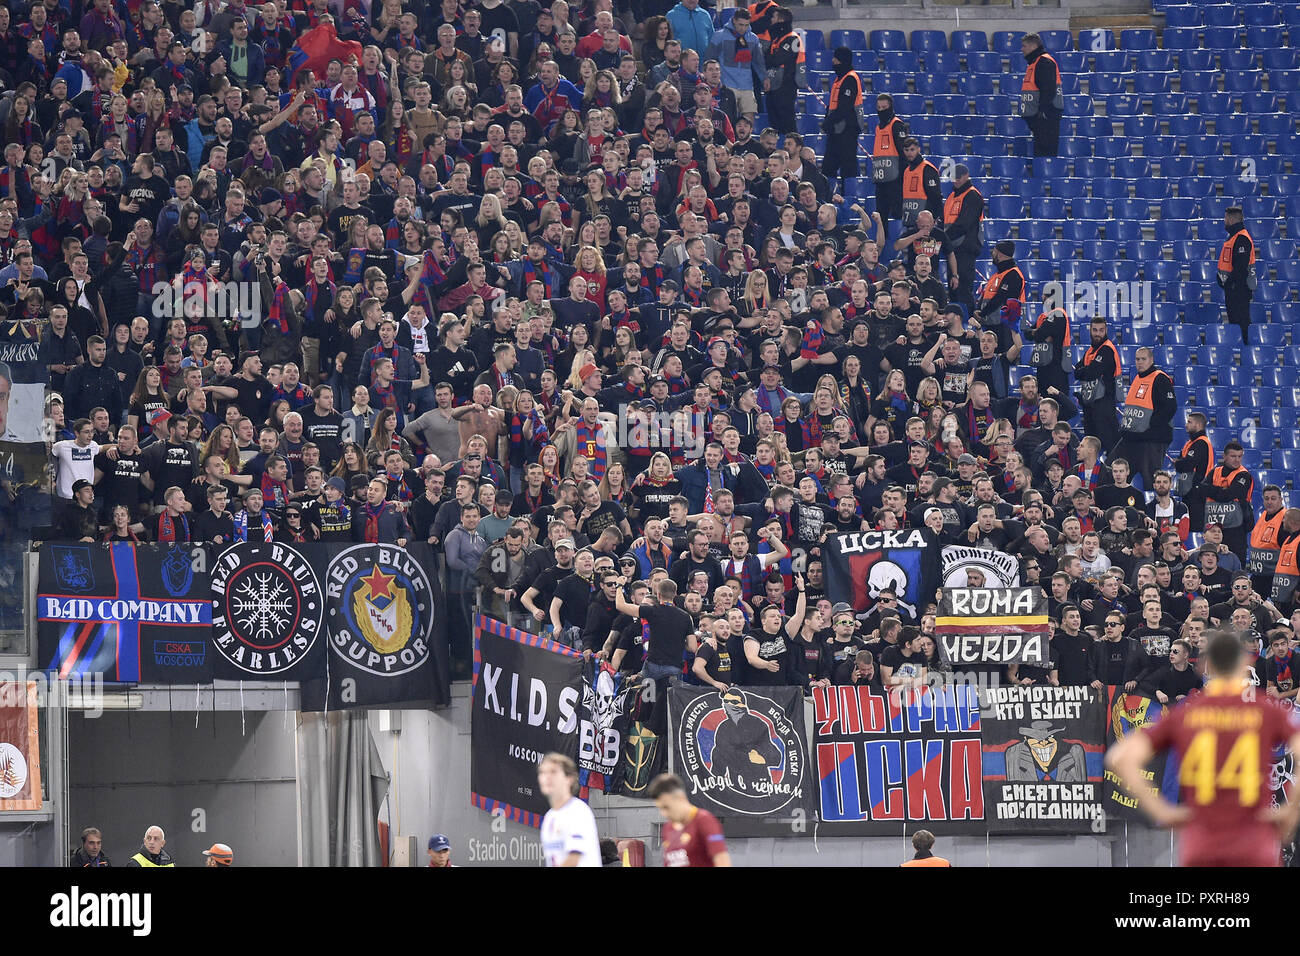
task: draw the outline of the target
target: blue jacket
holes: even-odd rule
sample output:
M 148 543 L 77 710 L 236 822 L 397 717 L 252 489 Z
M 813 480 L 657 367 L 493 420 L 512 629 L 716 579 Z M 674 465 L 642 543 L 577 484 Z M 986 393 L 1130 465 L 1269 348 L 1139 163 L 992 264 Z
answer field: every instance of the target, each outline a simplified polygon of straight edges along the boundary
M 201 160 L 204 146 L 215 137 L 215 133 L 206 137 L 200 130 L 199 123 L 197 116 L 185 126 L 186 138 L 186 151 L 190 164 L 191 169 L 197 171 L 203 166 Z
M 717 59 L 721 65 L 722 85 L 735 90 L 754 91 L 754 69 L 761 78 L 767 74 L 761 42 L 751 29 L 744 37 L 745 45 L 741 60 L 737 62 L 737 35 L 732 25 L 714 32 L 704 60 Z
M 711 14 L 701 6 L 692 11 L 680 2 L 668 12 L 667 17 L 672 29 L 672 37 L 679 40 L 683 50 L 694 49 L 704 59 L 714 33 L 714 26 Z
M 248 62 L 246 82 L 248 86 L 260 84 L 264 81 L 266 66 L 265 54 L 262 46 L 249 40 L 246 44 Z M 233 41 L 228 41 L 217 48 L 218 55 L 225 57 L 227 65 L 227 76 L 234 82 L 236 78 L 231 69 Z
M 697 463 L 680 467 L 675 472 L 675 476 L 681 483 L 681 494 L 688 499 L 689 514 L 701 514 L 704 510 L 705 496 L 707 481 L 703 459 Z M 734 493 L 738 483 L 738 470 L 724 461 L 720 467 L 723 488 Z

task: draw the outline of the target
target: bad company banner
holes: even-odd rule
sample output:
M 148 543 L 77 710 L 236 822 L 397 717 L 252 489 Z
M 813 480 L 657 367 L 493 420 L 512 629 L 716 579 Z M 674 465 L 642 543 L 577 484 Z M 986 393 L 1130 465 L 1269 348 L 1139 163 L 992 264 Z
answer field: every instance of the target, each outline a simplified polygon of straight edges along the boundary
M 899 607 L 914 620 L 919 620 L 921 607 L 932 599 L 938 576 L 937 540 L 929 529 L 913 529 L 904 531 L 871 531 L 831 535 L 821 545 L 827 597 L 834 603 L 847 602 L 858 612 L 868 611 L 884 591 L 890 591 L 898 597 Z
M 1106 826 L 1103 808 L 1103 764 L 1107 702 L 1102 693 L 1091 687 L 1010 686 L 987 689 L 981 693 L 982 758 L 986 813 L 990 832 L 1102 832 Z
M 963 588 L 945 588 L 940 598 L 935 624 L 935 632 L 943 659 L 955 665 L 1026 663 L 1041 664 L 1049 659 L 1048 642 L 1050 634 L 1046 597 L 1039 588 Z
M 62 678 L 99 673 L 108 681 L 128 683 L 203 684 L 215 679 L 304 682 L 304 709 L 392 704 L 413 701 L 448 700 L 446 641 L 441 639 L 438 584 L 424 570 L 433 558 L 427 548 L 250 542 L 225 547 L 71 543 L 46 545 L 40 554 L 37 610 L 40 665 Z
M 471 803 L 490 813 L 502 813 L 511 820 L 539 828 L 549 803 L 537 788 L 537 766 L 547 753 L 558 752 L 577 760 L 579 713 L 583 697 L 582 658 L 575 650 L 479 614 L 475 619 L 471 708 Z
M 1108 709 L 1105 741 L 1107 748 L 1132 731 L 1156 723 L 1161 717 L 1168 706 L 1155 699 L 1134 693 L 1125 693 L 1122 688 L 1111 686 L 1108 690 Z M 1178 762 L 1175 756 L 1166 751 L 1157 755 L 1144 771 L 1145 778 L 1168 799 L 1177 803 L 1178 797 Z M 1125 819 L 1145 819 L 1137 807 L 1137 800 L 1124 789 L 1113 772 L 1106 770 L 1103 803 L 1107 815 Z
M 960 684 L 912 689 L 897 688 L 884 695 L 867 687 L 840 686 L 814 689 L 814 748 L 820 792 L 821 833 L 843 835 L 895 834 L 924 827 L 940 834 L 986 832 L 981 756 L 982 748 L 977 690 Z
M 99 674 L 108 682 L 211 683 L 213 676 L 212 643 L 212 606 L 204 547 L 71 543 L 46 545 L 40 552 L 37 619 L 39 664 L 61 678 Z
M 0 683 L 0 813 L 11 811 L 31 812 L 42 809 L 43 803 L 40 766 L 37 683 L 33 681 L 9 681 Z
M 806 814 L 812 803 L 812 779 L 808 772 L 802 693 L 797 687 L 735 687 L 724 690 L 677 685 L 669 691 L 669 721 L 672 743 L 670 761 L 673 770 L 684 779 L 692 801 L 719 815 L 740 815 L 757 817 L 790 816 L 796 809 Z

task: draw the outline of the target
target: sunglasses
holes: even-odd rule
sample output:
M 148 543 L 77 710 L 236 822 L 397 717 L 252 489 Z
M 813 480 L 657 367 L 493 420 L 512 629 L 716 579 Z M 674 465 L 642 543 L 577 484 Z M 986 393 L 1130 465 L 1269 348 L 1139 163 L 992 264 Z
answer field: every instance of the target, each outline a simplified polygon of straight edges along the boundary
M 1118 627 L 1122 626 L 1123 622 L 1119 621 L 1109 621 L 1105 622 L 1105 627 Z

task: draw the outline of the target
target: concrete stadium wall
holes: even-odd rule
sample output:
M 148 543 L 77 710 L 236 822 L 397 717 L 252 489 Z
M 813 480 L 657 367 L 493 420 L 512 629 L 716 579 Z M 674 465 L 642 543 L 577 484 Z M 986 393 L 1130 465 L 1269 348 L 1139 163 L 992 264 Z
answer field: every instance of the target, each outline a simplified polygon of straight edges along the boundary
M 536 865 L 540 855 L 537 830 L 490 817 L 469 803 L 469 766 L 470 754 L 468 682 L 453 685 L 453 705 L 437 712 L 400 712 L 400 732 L 380 729 L 385 719 L 375 712 L 370 718 L 378 749 L 392 780 L 389 808 L 394 836 L 415 836 L 418 845 L 417 866 L 426 864 L 425 849 L 430 834 L 445 833 L 453 844 L 452 862 L 458 865 Z M 1132 866 L 1170 866 L 1170 834 L 1134 825 L 1110 834 L 1056 837 L 940 837 L 938 851 L 959 866 L 1076 867 Z M 728 839 L 736 864 L 746 866 L 896 866 L 911 855 L 910 844 L 902 837 L 827 837 L 824 828 L 801 837 Z M 592 793 L 591 802 L 602 837 L 644 839 L 649 865 L 659 865 L 658 814 L 647 802 Z
M 138 850 L 145 829 L 154 823 L 165 828 L 168 849 L 179 866 L 203 866 L 202 851 L 218 841 L 233 847 L 237 866 L 296 866 L 298 857 L 295 752 L 295 715 L 291 712 L 145 712 L 109 712 L 94 720 L 75 714 L 69 716 L 68 753 L 70 783 L 69 826 L 74 844 L 85 825 L 102 828 L 108 857 L 119 867 Z M 197 831 L 195 810 L 203 810 L 205 830 Z

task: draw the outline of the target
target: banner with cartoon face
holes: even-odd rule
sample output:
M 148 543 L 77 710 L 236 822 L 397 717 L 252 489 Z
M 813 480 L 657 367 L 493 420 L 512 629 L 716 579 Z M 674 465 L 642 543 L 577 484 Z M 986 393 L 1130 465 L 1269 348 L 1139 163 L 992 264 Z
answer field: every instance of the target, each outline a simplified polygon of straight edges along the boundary
M 1153 724 L 1161 718 L 1168 706 L 1155 699 L 1136 693 L 1125 693 L 1122 687 L 1110 686 L 1108 690 L 1108 710 L 1106 726 L 1106 744 L 1107 748 L 1132 731 Z M 1171 751 L 1164 751 L 1156 756 L 1143 772 L 1146 779 L 1170 801 L 1177 802 L 1179 794 L 1178 773 L 1178 757 Z M 1114 773 L 1106 769 L 1103 802 L 1107 816 L 1113 818 L 1145 820 L 1134 797 L 1125 790 Z
M 1107 700 L 1092 687 L 1006 686 L 986 689 L 981 693 L 981 720 L 985 801 L 989 832 L 1105 832 L 1103 761 Z
M 724 690 L 677 685 L 669 693 L 670 767 L 683 779 L 692 802 L 720 816 L 791 817 L 797 811 L 806 816 L 812 804 L 812 778 L 808 768 L 802 693 L 797 687 L 734 687 Z

